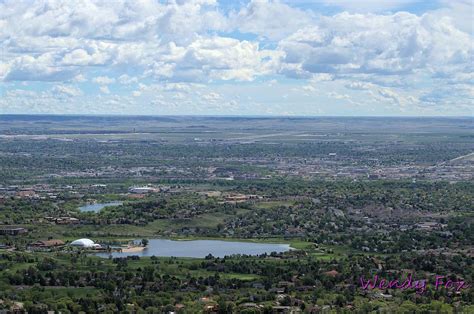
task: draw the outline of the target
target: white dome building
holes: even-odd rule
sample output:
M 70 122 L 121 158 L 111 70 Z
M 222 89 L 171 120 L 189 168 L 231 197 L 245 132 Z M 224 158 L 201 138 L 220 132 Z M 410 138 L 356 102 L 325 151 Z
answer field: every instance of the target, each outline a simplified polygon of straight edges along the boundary
M 79 239 L 72 242 L 69 244 L 72 246 L 86 248 L 100 248 L 100 244 L 97 244 L 93 242 L 93 241 L 89 239 L 83 238 L 84 239 Z

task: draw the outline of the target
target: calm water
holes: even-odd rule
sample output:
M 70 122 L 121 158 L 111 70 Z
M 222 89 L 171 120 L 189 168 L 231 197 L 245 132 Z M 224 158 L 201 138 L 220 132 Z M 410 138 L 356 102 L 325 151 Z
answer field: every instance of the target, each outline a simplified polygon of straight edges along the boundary
M 103 208 L 109 206 L 118 206 L 123 204 L 123 202 L 117 201 L 114 202 L 102 203 L 89 204 L 79 207 L 79 210 L 82 212 L 98 212 Z
M 98 253 L 97 256 L 107 257 L 111 255 L 114 257 L 120 257 L 137 255 L 142 256 L 183 257 L 203 258 L 211 253 L 214 257 L 223 257 L 227 255 L 238 254 L 257 255 L 265 253 L 278 252 L 284 252 L 290 250 L 289 244 L 274 244 L 260 243 L 236 242 L 212 240 L 177 241 L 162 239 L 150 239 L 147 248 L 141 252 L 127 253 L 114 252 L 112 253 Z

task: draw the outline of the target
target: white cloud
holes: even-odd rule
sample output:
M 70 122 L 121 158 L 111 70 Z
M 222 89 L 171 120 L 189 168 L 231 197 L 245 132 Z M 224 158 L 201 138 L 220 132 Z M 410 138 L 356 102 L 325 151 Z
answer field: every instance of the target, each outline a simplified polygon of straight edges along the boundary
M 82 91 L 78 88 L 74 86 L 60 85 L 55 85 L 52 91 L 55 93 L 57 93 L 73 97 L 76 97 L 82 95 Z
M 113 2 L 85 0 L 79 4 L 68 1 L 47 1 L 21 2 L 8 0 L 0 2 L 0 39 L 4 48 L 3 61 L 8 61 L 0 67 L 0 75 L 7 80 L 35 80 L 60 81 L 76 74 L 77 67 L 104 66 L 136 66 L 143 70 L 153 64 L 158 67 L 162 58 L 155 54 L 169 43 L 185 47 L 196 39 L 199 32 L 217 31 L 225 28 L 226 21 L 216 8 L 216 3 L 211 1 L 172 1 L 167 4 L 149 0 L 137 1 L 118 0 Z M 170 67 L 169 60 L 163 60 L 162 67 Z M 174 74 L 169 72 L 168 78 Z
M 321 2 L 329 6 L 335 6 L 353 12 L 380 12 L 387 11 L 399 8 L 403 8 L 405 6 L 418 3 L 421 0 L 356 0 L 358 1 L 350 0 L 321 0 Z
M 203 95 L 202 94 L 202 98 L 206 101 L 213 102 L 217 101 L 221 99 L 221 95 L 217 93 L 213 92 L 210 92 L 210 93 Z
M 312 92 L 316 91 L 316 88 L 314 86 L 310 85 L 306 85 L 302 87 L 302 90 L 306 92 Z
M 115 83 L 115 79 L 107 76 L 101 76 L 97 77 L 94 77 L 92 81 L 98 84 L 102 85 L 106 85 L 110 84 Z
M 154 38 L 158 30 L 162 39 L 173 38 L 178 34 L 185 41 L 197 31 L 210 29 L 219 30 L 224 26 L 223 18 L 218 11 L 214 9 L 215 3 L 199 1 L 171 1 L 167 4 L 149 0 L 135 1 L 117 0 L 112 2 L 106 1 L 83 0 L 80 4 L 69 1 L 45 1 L 23 2 L 12 0 L 5 0 L 0 5 L 0 18 L 7 19 L 7 29 L 4 29 L 4 33 L 13 33 L 25 36 L 39 37 L 43 36 L 60 37 L 69 37 L 93 39 L 122 40 L 134 41 Z M 182 23 L 186 19 L 189 23 Z
M 108 87 L 106 86 L 100 86 L 99 89 L 103 94 L 110 94 L 110 91 Z
M 15 57 L 8 66 L 3 66 L 9 70 L 4 76 L 4 81 L 64 81 L 69 79 L 76 75 L 76 69 L 54 67 L 54 60 L 52 54 L 46 53 L 36 58 L 28 55 Z
M 7 74 L 10 70 L 10 65 L 6 63 L 4 63 L 0 61 L 0 80 L 3 80 Z
M 132 77 L 126 74 L 125 74 L 118 76 L 118 81 L 120 84 L 127 85 L 128 85 L 139 82 L 137 77 Z
M 313 16 L 309 11 L 304 11 L 276 1 L 260 0 L 251 0 L 246 7 L 244 7 L 238 12 L 234 12 L 230 14 L 230 24 L 243 33 L 253 33 L 274 40 L 279 40 L 304 27 L 312 22 Z
M 436 19 L 430 15 L 418 16 L 404 12 L 391 15 L 370 15 L 342 13 L 332 17 L 322 17 L 318 24 L 300 30 L 280 42 L 279 48 L 285 52 L 285 62 L 294 67 L 294 76 L 312 73 L 330 73 L 344 75 L 351 75 L 355 73 L 362 73 L 383 75 L 408 74 L 420 69 L 431 72 L 468 71 L 473 50 L 466 43 L 471 40 L 469 35 L 455 28 L 449 19 Z M 287 65 L 282 68 L 284 72 L 292 69 Z
M 75 76 L 72 80 L 74 82 L 78 83 L 82 83 L 87 81 L 87 79 L 83 74 L 79 74 Z
M 81 48 L 72 50 L 72 51 L 65 54 L 61 60 L 61 64 L 67 66 L 87 66 L 104 65 L 111 62 L 112 56 L 112 51 L 116 46 L 112 44 L 97 43 L 93 43 L 87 46 L 89 52 Z
M 251 81 L 257 76 L 273 73 L 278 65 L 281 53 L 273 50 L 261 50 L 258 43 L 228 38 L 215 36 L 208 38 L 200 37 L 194 41 L 187 47 L 179 47 L 175 45 L 169 45 L 152 65 L 152 69 L 146 73 L 158 78 L 172 78 L 178 81 L 209 81 L 209 79 Z
M 367 91 L 373 100 L 379 101 L 383 103 L 390 103 L 397 106 L 404 107 L 410 105 L 420 105 L 420 100 L 416 97 L 412 95 L 401 92 L 394 89 L 380 86 L 372 83 L 363 82 L 359 82 L 351 82 L 345 85 L 348 89 L 364 91 Z
M 473 21 L 474 15 L 474 4 L 472 0 L 440 0 L 444 7 L 435 11 L 430 13 L 440 18 L 444 18 L 449 17 L 454 25 L 459 29 L 463 31 L 472 35 L 474 32 L 474 25 Z

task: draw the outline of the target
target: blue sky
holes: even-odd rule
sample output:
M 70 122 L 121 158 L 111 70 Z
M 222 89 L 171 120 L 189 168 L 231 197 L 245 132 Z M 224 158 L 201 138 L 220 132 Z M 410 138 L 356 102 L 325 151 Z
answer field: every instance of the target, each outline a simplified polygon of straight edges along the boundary
M 302 1 L 247 1 L 181 0 L 171 1 L 137 0 L 91 1 L 24 1 L 0 0 L 0 94 L 0 114 L 16 113 L 180 115 L 254 115 L 429 116 L 472 116 L 474 95 L 473 58 L 473 6 L 471 0 L 445 1 L 394 0 L 386 1 L 368 0 L 354 1 L 336 0 Z

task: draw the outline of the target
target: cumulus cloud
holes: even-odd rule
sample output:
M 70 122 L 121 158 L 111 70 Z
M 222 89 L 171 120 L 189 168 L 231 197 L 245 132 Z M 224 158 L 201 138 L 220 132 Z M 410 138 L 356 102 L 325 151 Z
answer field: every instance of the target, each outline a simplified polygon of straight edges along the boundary
M 0 62 L 0 80 L 4 80 L 8 72 L 9 73 L 10 71 L 10 66 L 9 64 Z
M 316 3 L 296 1 L 256 0 L 236 4 L 231 10 L 214 0 L 134 1 L 126 0 L 106 1 L 102 0 L 58 1 L 40 0 L 28 1 L 0 0 L 0 41 L 3 49 L 0 64 L 0 80 L 15 90 L 18 82 L 39 81 L 37 89 L 49 90 L 37 97 L 44 103 L 56 97 L 80 98 L 86 103 L 95 103 L 80 89 L 89 80 L 99 85 L 95 97 L 111 98 L 109 104 L 118 103 L 120 107 L 150 95 L 154 100 L 160 93 L 168 93 L 176 108 L 206 106 L 228 110 L 237 108 L 228 96 L 202 87 L 229 81 L 236 84 L 257 83 L 259 78 L 268 81 L 287 77 L 295 79 L 293 88 L 312 97 L 324 92 L 320 85 L 332 85 L 338 91 L 328 95 L 333 99 L 353 101 L 355 95 L 340 90 L 345 89 L 383 103 L 401 107 L 438 105 L 465 106 L 472 97 L 473 73 L 473 55 L 472 2 L 468 0 L 439 0 L 435 9 L 412 13 L 403 11 L 418 0 L 372 1 L 321 0 Z M 129 99 L 115 99 L 108 88 L 112 83 L 114 91 L 124 90 Z M 8 97 L 32 98 L 33 105 L 35 96 L 17 93 Z M 322 7 L 330 7 L 331 16 L 318 11 Z M 288 91 L 279 98 L 287 102 Z
M 61 64 L 67 66 L 87 66 L 104 65 L 108 63 L 112 58 L 111 49 L 115 48 L 114 45 L 108 44 L 94 44 L 87 46 L 88 50 L 80 48 L 71 50 L 73 51 L 68 52 L 62 56 Z
M 341 8 L 348 11 L 357 12 L 380 12 L 392 10 L 404 7 L 411 4 L 420 2 L 420 0 L 391 0 L 387 1 L 375 0 L 360 0 L 356 1 L 350 0 L 322 0 L 321 2 L 328 6 L 333 6 Z
M 210 93 L 203 95 L 202 96 L 203 99 L 210 102 L 214 102 L 219 100 L 221 99 L 221 95 L 218 95 L 220 94 L 214 92 L 210 92 Z
M 463 31 L 472 35 L 474 32 L 474 25 L 473 21 L 474 11 L 473 2 L 470 0 L 441 0 L 440 2 L 445 6 L 431 13 L 432 14 L 440 18 L 444 18 L 448 17 L 457 28 Z
M 175 81 L 207 81 L 215 79 L 220 80 L 229 80 L 248 81 L 253 80 L 255 76 L 268 74 L 274 72 L 279 62 L 281 52 L 272 50 L 260 49 L 259 43 L 242 40 L 215 36 L 207 38 L 201 36 L 184 48 L 173 44 L 169 45 L 161 51 L 161 55 L 152 60 L 150 68 L 144 74 L 150 75 L 156 78 L 167 79 L 171 79 Z
M 135 83 L 139 82 L 137 77 L 132 77 L 126 74 L 123 74 L 118 77 L 118 82 L 121 84 L 127 85 Z
M 115 83 L 115 79 L 107 76 L 101 76 L 93 78 L 93 82 L 97 83 L 101 85 L 106 85 L 110 84 Z
M 5 81 L 64 81 L 69 79 L 76 75 L 77 71 L 75 69 L 67 68 L 62 68 L 54 66 L 54 59 L 52 55 L 47 53 L 35 58 L 35 57 L 28 55 L 21 55 L 14 58 L 9 64 L 2 66 L 7 69 L 7 73 L 3 76 Z
M 57 85 L 53 87 L 53 92 L 73 97 L 82 95 L 82 91 L 78 88 L 74 86 L 61 85 Z
M 76 38 L 119 40 L 128 40 L 133 41 L 147 39 L 153 39 L 159 32 L 162 39 L 176 39 L 176 35 L 180 35 L 184 41 L 197 31 L 210 29 L 219 30 L 223 27 L 222 16 L 214 8 L 217 2 L 207 1 L 171 1 L 167 3 L 162 3 L 158 1 L 146 0 L 137 1 L 119 0 L 111 2 L 107 1 L 84 0 L 79 3 L 68 1 L 31 1 L 25 2 L 13 0 L 5 0 L 0 5 L 0 17 L 7 20 L 7 28 L 3 33 L 14 33 L 24 36 L 40 37 L 45 36 L 58 38 L 72 36 Z M 187 19 L 187 23 L 182 22 Z
M 292 7 L 279 1 L 257 0 L 252 0 L 238 12 L 231 12 L 229 24 L 243 33 L 250 33 L 259 35 L 274 40 L 278 40 L 304 27 L 312 22 L 314 14 L 309 11 L 304 11 L 300 9 Z
M 355 90 L 366 91 L 370 95 L 372 100 L 379 101 L 383 103 L 388 103 L 402 107 L 413 105 L 420 105 L 420 100 L 416 97 L 412 95 L 406 95 L 406 92 L 404 93 L 396 90 L 392 88 L 384 87 L 372 83 L 362 82 L 357 82 L 351 82 L 345 85 L 349 89 Z
M 108 86 L 100 86 L 99 89 L 103 94 L 110 94 L 110 90 L 109 90 Z
M 320 16 L 316 19 L 314 14 L 276 1 L 250 1 L 246 6 L 225 16 L 217 8 L 216 1 L 187 1 L 164 4 L 153 1 L 116 1 L 112 7 L 103 1 L 84 0 L 83 5 L 57 1 L 52 2 L 36 1 L 29 5 L 21 2 L 6 1 L 0 4 L 1 18 L 5 27 L 2 33 L 10 61 L 2 65 L 0 73 L 7 80 L 32 80 L 61 81 L 77 74 L 77 68 L 95 66 L 124 67 L 132 65 L 155 78 L 178 81 L 229 80 L 251 80 L 256 76 L 278 72 L 291 77 L 309 78 L 314 73 L 350 74 L 354 73 L 401 74 L 423 69 L 434 72 L 469 72 L 468 64 L 472 55 L 472 46 L 465 44 L 472 40 L 471 35 L 456 28 L 451 17 L 440 16 L 443 11 L 419 16 L 405 12 L 384 15 L 340 13 L 333 16 Z M 278 43 L 278 49 L 261 49 L 259 42 L 212 35 L 208 36 L 210 31 L 231 31 L 235 29 L 268 38 Z M 338 6 L 352 6 L 350 1 L 328 1 Z M 444 10 L 468 5 L 462 1 Z M 389 1 L 390 5 L 397 6 L 408 1 Z M 124 76 L 120 83 L 131 84 Z M 376 1 L 362 1 L 373 6 Z M 179 23 L 180 18 L 188 23 Z
M 465 44 L 471 40 L 469 35 L 455 28 L 449 19 L 436 19 L 430 15 L 418 16 L 404 12 L 391 15 L 355 14 L 343 13 L 330 17 L 322 17 L 318 24 L 307 27 L 296 32 L 280 42 L 279 49 L 285 53 L 284 61 L 288 64 L 282 68 L 284 73 L 295 76 L 303 76 L 312 73 L 331 73 L 341 75 L 348 75 L 360 73 L 384 75 L 409 74 L 421 69 L 434 73 L 453 71 L 468 72 L 471 66 L 470 58 L 473 52 L 472 47 Z
M 83 74 L 79 74 L 75 76 L 72 80 L 73 82 L 82 83 L 87 81 L 87 79 Z
M 159 65 L 161 57 L 155 54 L 166 47 L 169 43 L 185 47 L 199 37 L 198 33 L 225 29 L 225 19 L 216 8 L 216 1 L 172 1 L 166 4 L 152 0 L 134 1 L 119 0 L 114 2 L 85 0 L 79 4 L 69 1 L 39 1 L 23 2 L 7 0 L 0 3 L 0 39 L 4 48 L 4 58 L 0 71 L 0 78 L 7 80 L 30 80 L 61 81 L 76 75 L 78 67 L 104 66 L 110 67 L 135 65 L 143 69 L 151 64 Z M 162 62 L 163 67 L 171 67 L 166 60 Z

